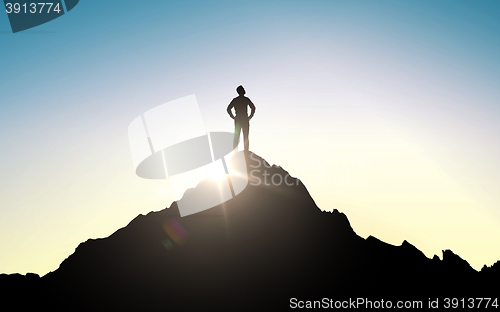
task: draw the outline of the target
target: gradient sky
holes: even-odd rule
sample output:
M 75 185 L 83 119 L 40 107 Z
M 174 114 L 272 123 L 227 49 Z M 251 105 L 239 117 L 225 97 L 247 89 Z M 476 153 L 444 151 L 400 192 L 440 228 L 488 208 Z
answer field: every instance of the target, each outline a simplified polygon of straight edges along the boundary
M 179 1 L 83 0 L 70 12 L 52 22 L 12 35 L 6 13 L 0 16 L 0 273 L 33 272 L 43 275 L 54 270 L 83 240 L 108 236 L 138 215 L 167 208 L 174 199 L 168 181 L 145 180 L 135 176 L 126 130 L 133 119 L 154 106 L 195 93 L 208 130 L 232 131 L 232 121 L 224 111 L 241 83 L 257 108 L 250 130 L 250 149 L 303 181 L 319 207 L 324 210 L 337 209 L 347 215 L 355 231 L 364 238 L 371 235 L 397 246 L 406 239 L 430 257 L 450 248 L 477 269 L 500 260 L 500 111 L 500 1 Z

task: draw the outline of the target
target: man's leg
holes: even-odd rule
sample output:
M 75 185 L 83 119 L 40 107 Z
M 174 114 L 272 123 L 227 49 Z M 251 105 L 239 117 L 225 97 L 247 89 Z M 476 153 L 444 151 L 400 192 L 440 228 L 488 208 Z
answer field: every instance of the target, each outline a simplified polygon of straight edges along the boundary
M 246 120 L 242 122 L 242 127 L 244 142 L 244 149 L 247 151 L 249 151 L 249 138 L 248 140 L 249 134 L 249 120 Z
M 241 129 L 241 123 L 239 122 L 235 119 L 235 128 L 233 144 L 233 149 L 237 149 L 235 150 L 237 151 Z

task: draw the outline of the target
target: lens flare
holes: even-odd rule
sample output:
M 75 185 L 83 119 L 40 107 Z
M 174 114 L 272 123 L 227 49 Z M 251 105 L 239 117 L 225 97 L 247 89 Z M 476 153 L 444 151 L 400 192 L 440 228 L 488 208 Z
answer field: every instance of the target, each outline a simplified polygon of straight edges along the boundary
M 206 177 L 215 181 L 216 182 L 220 183 L 225 179 L 227 174 L 224 170 L 223 166 L 217 162 L 212 166 L 207 166 L 206 171 Z
M 164 247 L 168 250 L 171 250 L 173 247 L 174 246 L 172 242 L 167 238 L 168 239 L 165 239 L 162 243 Z
M 169 237 L 171 239 L 165 239 L 162 243 L 167 250 L 173 249 L 174 244 L 170 241 L 172 241 L 178 245 L 182 246 L 187 239 L 188 233 L 182 226 L 176 218 L 166 220 L 163 224 L 163 228 Z

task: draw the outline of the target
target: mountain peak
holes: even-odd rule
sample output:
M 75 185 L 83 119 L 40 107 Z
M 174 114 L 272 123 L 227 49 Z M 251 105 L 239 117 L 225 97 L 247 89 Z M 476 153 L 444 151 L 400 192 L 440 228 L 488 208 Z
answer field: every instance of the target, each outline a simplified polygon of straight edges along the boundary
M 444 287 L 456 296 L 482 291 L 481 296 L 498 290 L 479 286 L 469 287 L 455 281 L 466 281 L 472 285 L 480 284 L 492 274 L 479 275 L 464 261 L 450 251 L 443 251 L 443 261 L 430 260 L 420 251 L 405 240 L 400 246 L 390 245 L 372 236 L 365 240 L 354 232 L 345 214 L 336 209 L 330 212 L 320 210 L 301 181 L 291 176 L 281 166 L 271 165 L 257 154 L 249 153 L 247 159 L 249 184 L 241 193 L 226 202 L 207 210 L 181 218 L 176 201 L 168 208 L 136 217 L 126 226 L 106 238 L 86 241 L 78 246 L 73 254 L 63 261 L 58 269 L 37 280 L 24 281 L 24 289 L 20 292 L 5 286 L 11 299 L 29 295 L 53 307 L 87 310 L 99 307 L 103 310 L 164 308 L 181 310 L 206 309 L 253 311 L 264 306 L 277 310 L 286 308 L 290 299 L 299 296 L 306 298 L 340 298 L 381 296 L 388 299 L 410 294 L 424 298 L 441 293 Z M 10 281 L 0 277 L 0 284 L 9 286 Z M 419 287 L 420 283 L 428 285 L 425 290 Z M 184 196 L 197 193 L 187 192 Z M 381 284 L 382 280 L 391 282 Z

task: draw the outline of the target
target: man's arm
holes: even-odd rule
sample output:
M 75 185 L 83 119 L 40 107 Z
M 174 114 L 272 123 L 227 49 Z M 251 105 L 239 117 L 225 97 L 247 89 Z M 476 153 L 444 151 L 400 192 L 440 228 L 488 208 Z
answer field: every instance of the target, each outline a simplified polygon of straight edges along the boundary
M 256 109 L 254 104 L 252 103 L 250 99 L 249 100 L 249 105 L 251 109 L 251 113 L 249 117 L 250 120 L 254 115 Z
M 228 113 L 231 118 L 234 119 L 235 117 L 232 112 L 232 108 L 234 107 L 233 101 L 230 101 L 232 102 L 228 105 L 227 110 Z

